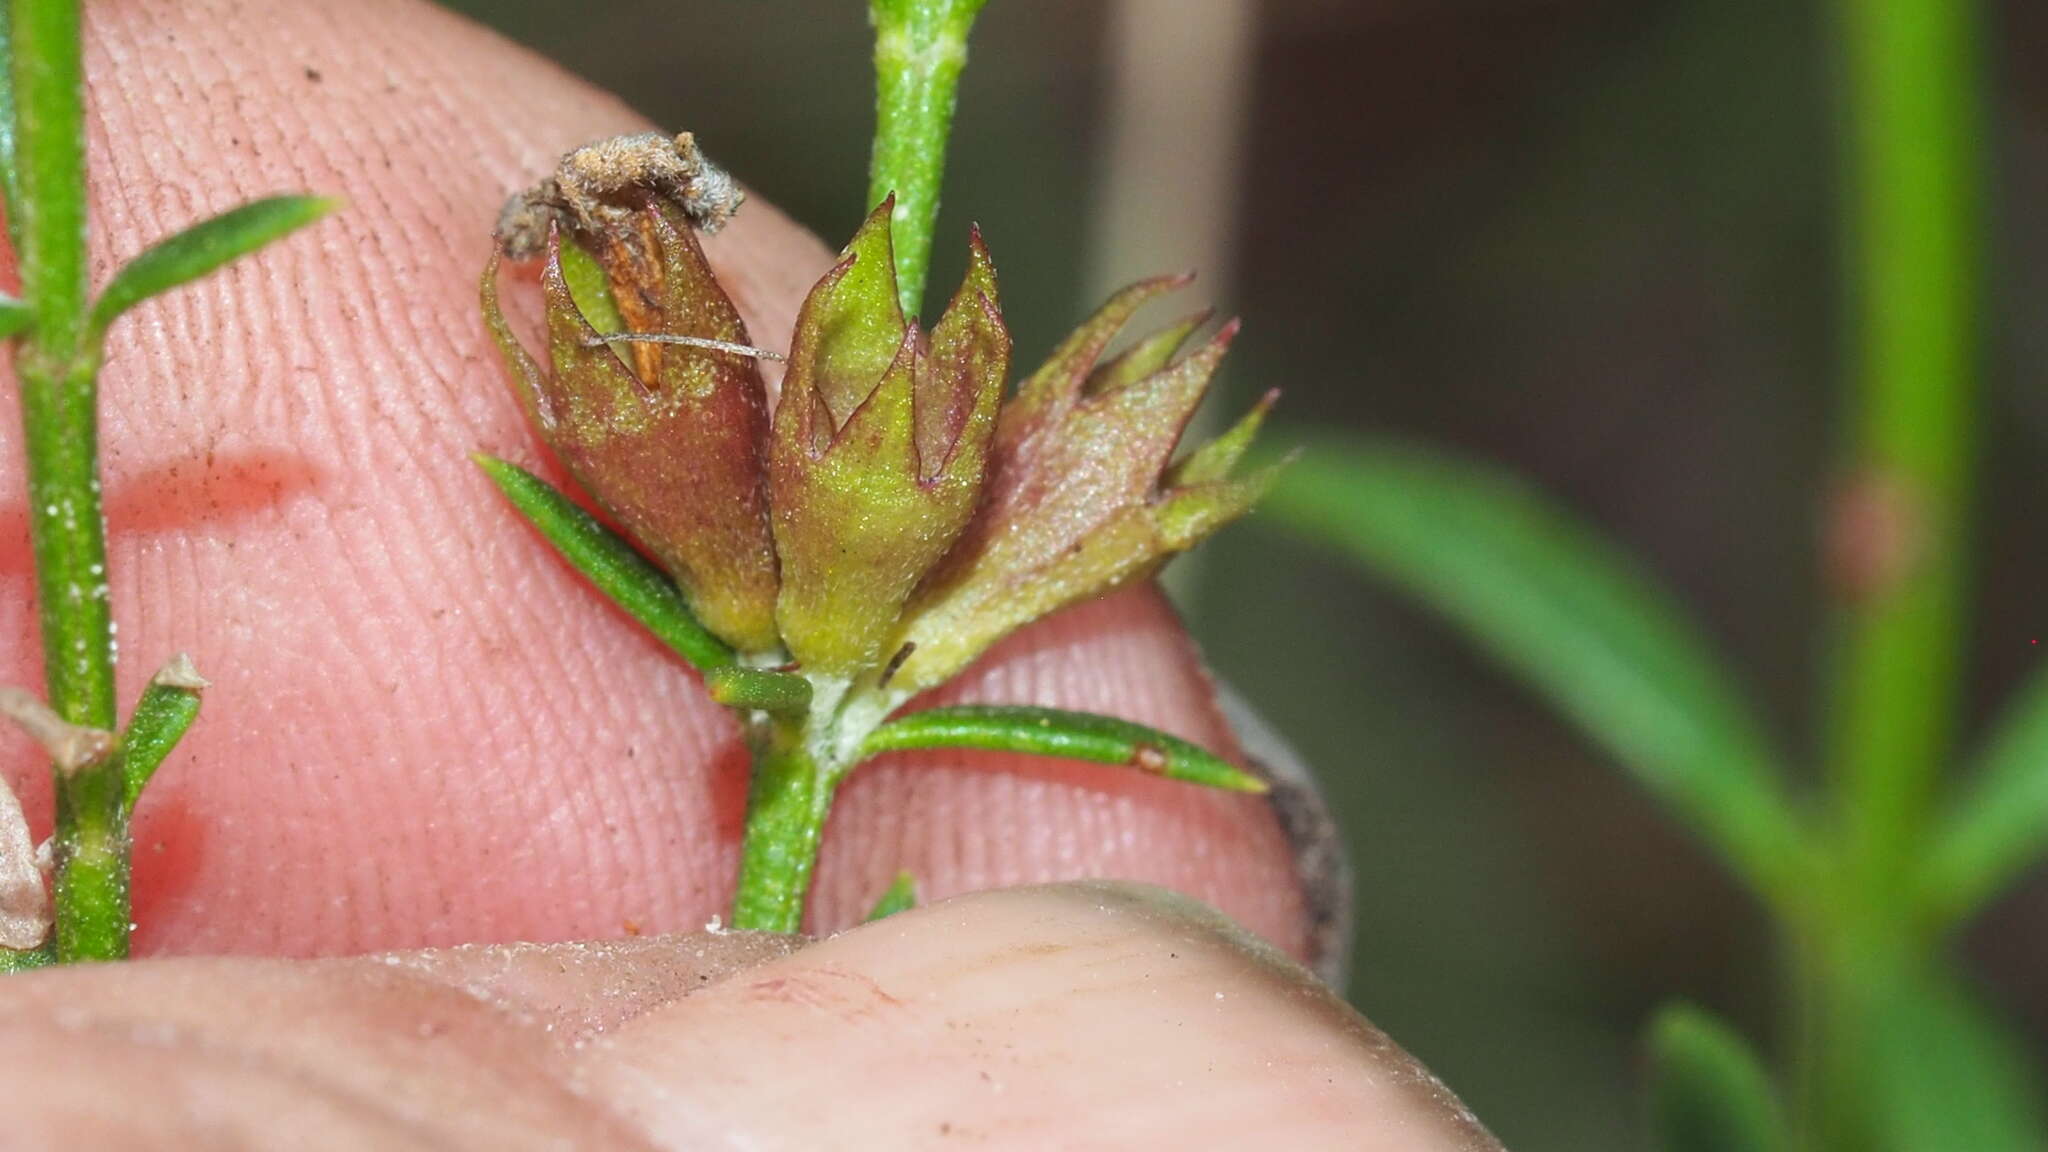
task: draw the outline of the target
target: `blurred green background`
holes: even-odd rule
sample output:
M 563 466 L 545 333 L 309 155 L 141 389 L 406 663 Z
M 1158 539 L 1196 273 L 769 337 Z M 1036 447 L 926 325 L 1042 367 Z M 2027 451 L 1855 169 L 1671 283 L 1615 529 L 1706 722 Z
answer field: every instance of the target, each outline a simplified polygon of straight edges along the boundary
M 1838 275 L 1836 68 L 1828 5 L 1734 0 L 995 0 L 983 17 L 964 91 L 933 284 L 955 279 L 970 209 L 997 255 L 1021 359 L 1042 354 L 1110 285 L 1156 271 L 1202 266 L 1208 295 L 1247 320 L 1229 369 L 1232 407 L 1276 384 L 1296 425 L 1402 432 L 1501 463 L 1539 483 L 1638 555 L 1686 601 L 1793 750 L 1813 747 L 1820 650 L 1817 539 L 1844 358 Z M 1319 766 L 1349 836 L 1360 889 L 1352 999 L 1452 1084 L 1509 1146 L 1526 1152 L 1641 1146 L 1638 1033 L 1655 1004 L 1687 996 L 1772 1035 L 1774 944 L 1759 913 L 1693 843 L 1548 710 L 1417 609 L 1256 520 L 1205 549 L 1178 589 L 1212 661 Z M 843 238 L 858 221 L 871 119 L 868 29 L 858 0 L 457 0 L 451 4 L 614 89 L 660 124 L 693 129 L 742 179 L 826 237 Z M 1991 5 L 1993 297 L 1969 721 L 1974 732 L 2045 652 L 2048 575 L 2048 388 L 2048 224 L 2033 210 L 2048 188 L 2048 4 Z M 1995 999 L 2042 1047 L 2048 1016 L 2048 877 L 2036 876 L 1972 932 L 1971 957 Z

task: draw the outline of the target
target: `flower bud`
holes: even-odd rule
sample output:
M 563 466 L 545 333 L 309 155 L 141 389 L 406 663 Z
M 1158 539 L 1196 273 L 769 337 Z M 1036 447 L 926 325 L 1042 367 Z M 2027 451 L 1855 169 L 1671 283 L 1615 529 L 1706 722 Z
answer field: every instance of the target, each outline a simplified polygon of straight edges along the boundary
M 883 664 L 902 606 L 930 568 L 951 548 L 977 507 L 1011 347 L 999 308 L 994 269 L 978 234 L 973 237 L 968 275 L 929 339 L 903 317 L 898 299 L 889 224 L 892 203 L 885 202 L 868 220 L 802 307 L 775 420 L 770 463 L 774 534 L 783 579 L 775 613 L 789 653 L 810 671 L 847 679 Z

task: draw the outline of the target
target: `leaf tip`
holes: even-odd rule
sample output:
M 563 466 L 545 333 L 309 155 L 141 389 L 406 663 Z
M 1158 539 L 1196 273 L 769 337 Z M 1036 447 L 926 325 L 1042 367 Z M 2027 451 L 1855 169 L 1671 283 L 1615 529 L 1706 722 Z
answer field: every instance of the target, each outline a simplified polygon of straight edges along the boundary
M 191 656 L 184 652 L 179 652 L 163 665 L 152 678 L 152 683 L 164 687 L 199 693 L 210 687 L 210 682 L 201 675 Z

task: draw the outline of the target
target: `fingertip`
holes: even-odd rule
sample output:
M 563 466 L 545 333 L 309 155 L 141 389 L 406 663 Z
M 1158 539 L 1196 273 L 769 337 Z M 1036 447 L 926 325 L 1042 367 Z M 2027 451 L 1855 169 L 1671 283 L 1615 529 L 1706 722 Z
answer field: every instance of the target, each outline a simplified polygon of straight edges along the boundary
M 957 898 L 849 931 L 634 1020 L 585 1051 L 580 1083 L 666 1148 L 749 1142 L 781 1147 L 905 1148 L 971 1137 L 1004 1147 L 1275 1147 L 1490 1152 L 1499 1146 L 1439 1081 L 1305 971 L 1225 917 L 1163 889 L 1097 883 L 1008 890 Z

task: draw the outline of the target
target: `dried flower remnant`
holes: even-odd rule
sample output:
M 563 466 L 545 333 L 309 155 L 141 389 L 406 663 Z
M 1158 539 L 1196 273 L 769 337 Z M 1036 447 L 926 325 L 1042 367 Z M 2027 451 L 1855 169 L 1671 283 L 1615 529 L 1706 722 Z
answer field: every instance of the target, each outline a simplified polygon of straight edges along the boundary
M 35 846 L 22 808 L 12 788 L 0 780 L 0 949 L 19 951 L 37 948 L 48 938 L 53 920 L 43 861 Z
M 777 583 L 767 510 L 763 450 L 767 427 L 765 389 L 755 361 L 744 353 L 683 344 L 637 344 L 631 367 L 607 346 L 579 303 L 564 267 L 576 255 L 557 227 L 549 238 L 542 277 L 551 372 L 543 370 L 513 334 L 498 305 L 496 256 L 489 262 L 481 289 L 485 317 L 513 373 L 515 387 L 544 438 L 577 481 L 676 582 L 694 614 L 712 632 L 743 652 L 768 652 L 779 648 L 773 613 Z M 613 297 L 638 300 L 650 332 L 744 346 L 749 340 L 736 310 L 711 273 L 684 211 L 659 199 L 616 221 L 622 235 L 650 237 L 651 276 L 637 257 L 599 258 Z M 616 245 L 600 250 L 616 257 Z
M 103 763 L 114 751 L 117 741 L 113 733 L 100 729 L 68 723 L 42 701 L 27 691 L 11 686 L 0 686 L 0 716 L 12 722 L 44 748 L 58 773 L 72 773 Z
M 565 153 L 552 176 L 509 198 L 500 214 L 496 241 L 506 257 L 519 261 L 541 255 L 552 227 L 565 227 L 586 239 L 616 232 L 650 196 L 672 202 L 700 231 L 716 233 L 743 203 L 745 195 L 731 175 L 703 155 L 690 131 L 672 137 L 652 132 L 609 137 Z
M 1038 617 L 1151 575 L 1160 564 L 1247 512 L 1271 483 L 1274 467 L 1238 477 L 1236 468 L 1278 393 L 1268 393 L 1232 430 L 1169 468 L 1173 452 L 1238 328 L 1234 321 L 1177 362 L 1172 358 L 1207 316 L 1198 315 L 1139 342 L 1117 359 L 1102 364 L 1103 352 L 1140 306 L 1187 282 L 1182 278 L 1142 282 L 1116 295 L 1069 339 L 1001 411 L 982 508 L 959 545 L 912 600 L 898 644 L 913 646 L 891 686 L 899 699 L 949 679 L 995 642 Z

